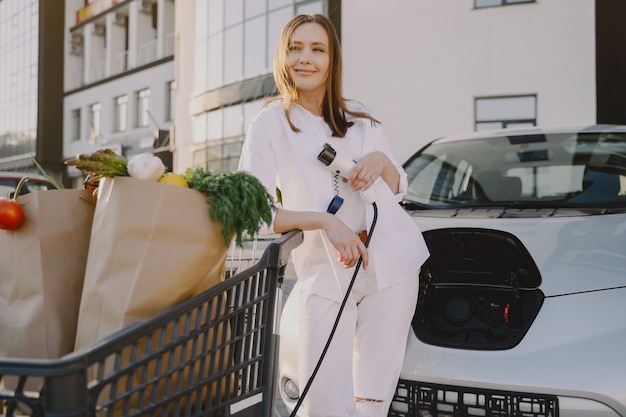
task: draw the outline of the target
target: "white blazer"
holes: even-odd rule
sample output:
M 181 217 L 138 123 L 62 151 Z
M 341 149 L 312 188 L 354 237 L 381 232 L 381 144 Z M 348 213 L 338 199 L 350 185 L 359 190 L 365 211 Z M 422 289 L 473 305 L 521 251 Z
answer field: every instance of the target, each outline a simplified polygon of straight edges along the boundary
M 290 114 L 293 124 L 300 129 L 300 133 L 293 132 L 288 123 L 281 102 L 277 101 L 264 108 L 251 122 L 243 146 L 239 169 L 255 175 L 264 185 L 270 193 L 276 197 L 276 188 L 280 189 L 283 208 L 296 211 L 324 211 L 335 194 L 328 169 L 317 160 L 317 156 L 330 135 L 330 130 L 323 120 L 297 105 L 293 106 Z M 415 223 L 398 203 L 406 192 L 407 184 L 406 173 L 392 156 L 385 134 L 379 124 L 374 124 L 368 119 L 350 118 L 355 124 L 349 128 L 346 137 L 339 140 L 360 141 L 361 155 L 350 155 L 356 162 L 365 154 L 381 150 L 392 160 L 400 175 L 400 192 L 394 195 L 386 183 L 380 177 L 372 186 L 376 193 L 377 221 L 369 244 L 370 268 L 374 268 L 378 289 L 383 289 L 400 281 L 419 269 L 429 255 L 425 242 Z M 304 243 L 293 251 L 293 264 L 301 286 L 321 296 L 341 302 L 354 271 L 338 262 L 336 251 L 322 230 L 304 231 Z M 363 202 L 368 230 L 374 216 L 373 206 Z M 349 102 L 350 109 L 371 113 L 358 103 Z M 337 215 L 349 219 L 351 212 L 342 213 L 341 208 Z

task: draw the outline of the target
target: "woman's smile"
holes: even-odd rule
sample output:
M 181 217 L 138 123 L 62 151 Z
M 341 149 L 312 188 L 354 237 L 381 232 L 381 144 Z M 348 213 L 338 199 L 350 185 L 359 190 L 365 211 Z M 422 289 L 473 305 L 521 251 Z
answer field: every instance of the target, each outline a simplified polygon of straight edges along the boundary
M 310 94 L 321 95 L 322 97 L 325 92 L 325 85 L 330 63 L 329 50 L 329 40 L 328 35 L 325 30 L 320 24 L 314 23 L 304 23 L 297 28 L 294 32 L 289 45 L 288 61 L 288 65 L 291 69 L 293 78 L 300 93 L 300 96 Z

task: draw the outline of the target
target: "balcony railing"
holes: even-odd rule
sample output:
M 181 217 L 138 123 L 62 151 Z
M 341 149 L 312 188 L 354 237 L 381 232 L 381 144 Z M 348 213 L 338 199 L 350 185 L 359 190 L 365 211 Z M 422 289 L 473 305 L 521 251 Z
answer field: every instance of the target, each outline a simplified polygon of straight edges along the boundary
M 111 75 L 115 75 L 123 72 L 129 69 L 128 60 L 128 51 L 122 51 L 112 57 L 111 66 Z
M 84 72 L 82 68 L 78 70 L 76 70 L 71 72 L 68 88 L 70 90 L 77 88 L 78 88 L 84 85 Z
M 97 82 L 109 76 L 113 76 L 129 70 L 135 67 L 145 65 L 155 61 L 160 58 L 171 57 L 174 53 L 174 33 L 165 34 L 163 49 L 163 57 L 157 57 L 157 40 L 152 40 L 139 46 L 137 50 L 137 54 L 136 65 L 131 66 L 129 62 L 129 56 L 128 51 L 123 51 L 112 56 L 111 61 L 110 74 L 106 74 L 106 60 L 101 60 L 89 68 L 89 74 L 90 76 L 89 83 Z M 72 76 L 70 83 L 70 88 L 77 88 L 84 85 L 82 71 L 76 71 Z
M 106 60 L 99 60 L 95 65 L 91 66 L 90 70 L 90 82 L 95 82 L 104 79 L 106 76 Z
M 139 45 L 138 50 L 137 63 L 139 66 L 147 64 L 156 60 L 157 56 L 157 43 L 156 39 L 145 43 L 141 45 Z
M 166 57 L 174 55 L 175 49 L 175 36 L 174 32 L 165 35 L 163 50 L 164 57 Z

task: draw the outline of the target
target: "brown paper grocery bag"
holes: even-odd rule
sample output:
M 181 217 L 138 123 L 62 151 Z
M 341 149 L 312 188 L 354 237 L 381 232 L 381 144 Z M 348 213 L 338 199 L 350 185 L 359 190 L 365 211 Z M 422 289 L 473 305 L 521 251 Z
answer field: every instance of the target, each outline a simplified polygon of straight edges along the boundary
M 210 288 L 224 279 L 227 248 L 220 231 L 220 224 L 210 219 L 205 198 L 199 191 L 151 181 L 135 179 L 131 177 L 104 178 L 100 182 L 81 301 L 75 348 L 80 348 L 97 341 L 131 324 L 148 320 L 185 300 Z
M 81 293 L 86 264 L 94 207 L 92 192 L 84 190 L 49 190 L 31 193 L 17 198 L 17 202 L 23 206 L 25 217 L 24 223 L 16 230 L 0 230 L 0 357 L 41 358 L 57 358 L 73 351 Z
M 77 331 L 76 349 L 95 342 L 131 324 L 147 320 L 220 282 L 224 276 L 227 248 L 220 233 L 220 225 L 209 218 L 207 204 L 203 195 L 197 191 L 158 182 L 127 177 L 103 178 L 99 186 L 98 199 L 94 215 Z

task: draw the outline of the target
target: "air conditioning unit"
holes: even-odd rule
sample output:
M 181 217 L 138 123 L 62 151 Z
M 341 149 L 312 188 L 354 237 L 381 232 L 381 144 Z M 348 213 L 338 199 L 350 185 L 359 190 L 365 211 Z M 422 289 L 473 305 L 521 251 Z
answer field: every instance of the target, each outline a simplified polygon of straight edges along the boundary
M 106 25 L 103 23 L 94 23 L 93 30 L 93 34 L 94 34 L 98 36 L 105 36 L 106 32 Z
M 149 0 L 142 0 L 141 5 L 141 9 L 139 10 L 143 13 L 151 15 L 153 12 L 153 8 L 155 3 Z
M 119 26 L 125 27 L 128 20 L 128 16 L 126 14 L 118 12 L 119 13 L 115 13 L 115 18 L 114 23 Z
M 73 33 L 71 34 L 70 43 L 70 55 L 78 56 L 82 56 L 83 44 L 83 35 L 79 33 Z

